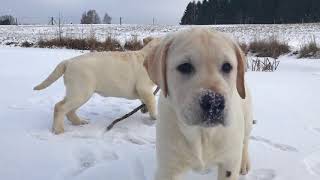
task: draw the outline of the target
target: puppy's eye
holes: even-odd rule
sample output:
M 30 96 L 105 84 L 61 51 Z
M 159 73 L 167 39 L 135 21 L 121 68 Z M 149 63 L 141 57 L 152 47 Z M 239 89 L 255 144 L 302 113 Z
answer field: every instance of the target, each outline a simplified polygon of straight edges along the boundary
M 180 65 L 177 67 L 177 70 L 183 74 L 192 74 L 195 70 L 193 65 L 189 63 L 185 63 Z
M 230 73 L 233 67 L 232 66 L 230 63 L 224 63 L 222 66 L 222 71 L 225 73 Z

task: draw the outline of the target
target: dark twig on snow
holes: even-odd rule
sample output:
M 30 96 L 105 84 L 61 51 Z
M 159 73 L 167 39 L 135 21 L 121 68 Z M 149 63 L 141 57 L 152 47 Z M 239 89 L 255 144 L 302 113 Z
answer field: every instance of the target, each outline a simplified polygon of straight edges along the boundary
M 106 130 L 107 131 L 111 130 L 114 126 L 114 125 L 123 120 L 129 117 L 138 111 L 143 108 L 145 108 L 146 105 L 144 104 L 142 104 L 130 112 L 119 118 L 115 120 L 109 125 L 108 126 Z M 160 89 L 158 86 L 155 91 L 154 90 L 153 94 L 156 95 Z

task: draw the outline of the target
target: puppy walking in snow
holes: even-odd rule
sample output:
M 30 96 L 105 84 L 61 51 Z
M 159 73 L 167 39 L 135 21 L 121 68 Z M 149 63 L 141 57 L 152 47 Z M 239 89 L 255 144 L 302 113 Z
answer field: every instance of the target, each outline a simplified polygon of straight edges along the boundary
M 168 35 L 146 58 L 145 66 L 152 80 L 161 88 L 162 92 L 160 96 L 158 108 L 159 112 L 159 118 L 156 129 L 156 137 L 158 168 L 156 174 L 156 180 L 178 180 L 184 172 L 191 169 L 196 170 L 205 170 L 213 166 L 218 165 L 218 180 L 237 180 L 240 174 L 247 174 L 250 167 L 248 151 L 248 143 L 253 119 L 252 115 L 250 94 L 244 82 L 245 64 L 245 58 L 238 45 L 225 34 L 200 28 L 196 28 Z
M 76 111 L 82 105 L 87 102 L 94 93 L 98 93 L 102 96 L 109 97 L 118 97 L 130 99 L 140 99 L 146 106 L 152 119 L 156 119 L 156 110 L 155 99 L 153 92 L 154 83 L 150 79 L 143 65 L 146 54 L 161 41 L 159 39 L 155 39 L 150 42 L 140 51 L 122 52 L 100 52 L 90 53 L 83 55 L 61 62 L 45 81 L 44 81 L 33 89 L 36 90 L 41 90 L 49 86 L 63 75 L 66 89 L 66 95 L 64 99 L 56 104 L 54 110 L 54 120 L 52 130 L 56 135 L 64 132 L 64 116 L 74 125 L 79 125 L 86 124 L 88 121 L 83 120 L 77 116 Z

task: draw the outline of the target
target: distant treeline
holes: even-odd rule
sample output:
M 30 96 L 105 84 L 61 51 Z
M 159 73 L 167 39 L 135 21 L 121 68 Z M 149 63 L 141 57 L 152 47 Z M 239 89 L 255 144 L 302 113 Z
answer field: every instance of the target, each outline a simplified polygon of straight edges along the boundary
M 8 15 L 2 15 L 4 16 L 0 16 L 0 25 L 13 25 L 17 24 L 17 22 L 16 18 L 12 17 L 14 16 Z
M 188 4 L 181 20 L 180 24 L 184 25 L 189 24 L 196 24 L 200 25 L 209 24 L 255 24 L 292 23 L 315 22 L 320 22 L 320 0 L 204 0 L 199 2 L 193 1 Z

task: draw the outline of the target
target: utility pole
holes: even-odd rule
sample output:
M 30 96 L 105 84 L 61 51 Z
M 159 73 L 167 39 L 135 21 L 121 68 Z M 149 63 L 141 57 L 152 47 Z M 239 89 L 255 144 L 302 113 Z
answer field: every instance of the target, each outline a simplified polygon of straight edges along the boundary
M 55 23 L 54 17 L 53 16 L 50 18 L 49 25 L 52 25 L 52 27 Z

